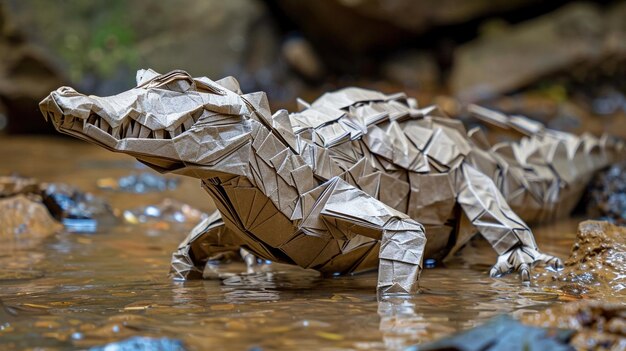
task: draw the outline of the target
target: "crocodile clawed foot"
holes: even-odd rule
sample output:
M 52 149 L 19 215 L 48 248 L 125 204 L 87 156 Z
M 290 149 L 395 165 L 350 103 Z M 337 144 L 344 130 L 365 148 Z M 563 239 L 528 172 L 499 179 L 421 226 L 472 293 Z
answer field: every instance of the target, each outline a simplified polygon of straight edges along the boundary
M 240 248 L 240 255 L 246 265 L 248 275 L 249 274 L 251 274 L 255 272 L 255 268 L 258 264 L 257 258 L 255 255 L 243 248 Z
M 490 277 L 499 277 L 512 272 L 516 271 L 520 273 L 520 277 L 524 285 L 530 285 L 531 277 L 531 267 L 539 263 L 545 264 L 547 268 L 553 271 L 559 271 L 563 269 L 563 263 L 559 258 L 551 255 L 544 254 L 536 249 L 525 246 L 518 246 L 499 256 L 495 265 L 490 269 Z

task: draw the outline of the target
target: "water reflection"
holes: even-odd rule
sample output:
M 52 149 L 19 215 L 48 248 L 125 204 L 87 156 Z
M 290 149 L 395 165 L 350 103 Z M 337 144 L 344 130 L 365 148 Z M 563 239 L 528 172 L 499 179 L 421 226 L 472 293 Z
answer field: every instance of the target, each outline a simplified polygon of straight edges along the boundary
M 222 282 L 223 286 L 221 290 L 224 294 L 225 300 L 232 303 L 239 303 L 247 301 L 275 301 L 279 300 L 281 291 L 311 290 L 321 278 L 319 273 L 311 270 L 304 270 L 286 266 L 279 264 L 264 264 L 254 267 L 254 272 L 232 275 L 225 278 Z
M 16 313 L 8 323 L 0 320 L 0 350 L 18 350 L 37 347 L 50 347 L 59 350 L 86 348 L 135 336 L 180 338 L 190 350 L 250 349 L 254 347 L 271 350 L 393 350 L 417 343 L 424 343 L 479 324 L 498 314 L 511 313 L 516 316 L 535 313 L 549 305 L 578 298 L 542 285 L 522 287 L 515 276 L 492 280 L 487 273 L 496 256 L 487 244 L 473 243 L 456 258 L 422 273 L 422 294 L 406 299 L 376 300 L 376 272 L 359 275 L 323 279 L 315 272 L 278 264 L 262 265 L 249 274 L 243 264 L 220 267 L 221 280 L 174 282 L 167 275 L 172 251 L 184 237 L 188 229 L 170 224 L 166 226 L 147 222 L 136 225 L 119 223 L 101 234 L 89 236 L 61 233 L 23 251 L 1 251 L 0 256 L 0 299 L 6 308 Z M 74 147 L 46 143 L 45 151 L 51 155 L 50 163 L 63 168 L 58 180 L 78 185 L 87 191 L 95 190 L 95 180 L 103 174 L 104 170 L 75 166 L 80 160 L 69 160 L 66 156 Z M 576 221 L 534 231 L 543 250 L 566 258 L 572 244 Z M 160 199 L 151 194 L 110 193 L 110 202 L 118 209 L 159 203 Z M 197 198 L 197 183 L 187 186 L 183 178 L 177 195 L 187 202 Z M 37 143 L 22 145 L 19 159 L 0 152 L 11 166 L 19 168 L 30 147 L 36 151 Z M 78 158 L 100 159 L 118 157 L 105 151 L 90 154 L 88 150 Z M 43 179 L 54 171 L 29 168 L 31 175 Z M 7 318 L 6 309 L 0 308 L 0 317 Z M 535 275 L 548 274 L 537 268 Z
M 431 323 L 424 318 L 423 314 L 416 312 L 416 304 L 409 299 L 395 298 L 378 302 L 378 314 L 380 318 L 380 324 L 379 328 L 382 335 L 385 347 L 389 350 L 401 350 L 412 344 L 420 343 L 426 334 L 428 336 L 428 328 Z
M 62 349 L 99 345 L 133 336 L 180 337 L 193 350 L 209 345 L 225 345 L 246 349 L 256 345 L 268 349 L 318 349 L 323 346 L 353 350 L 397 350 L 413 344 L 427 342 L 479 324 L 498 314 L 512 312 L 519 315 L 534 312 L 558 300 L 558 295 L 539 286 L 520 287 L 518 278 L 490 279 L 486 274 L 488 267 L 453 259 L 446 267 L 425 270 L 422 276 L 422 294 L 413 297 L 376 300 L 376 273 L 324 279 L 316 272 L 279 264 L 261 265 L 249 274 L 243 262 L 220 266 L 220 280 L 173 282 L 166 276 L 170 254 L 168 248 L 176 246 L 178 238 L 166 230 L 154 237 L 147 232 L 128 231 L 121 225 L 105 235 L 87 237 L 64 233 L 34 251 L 43 256 L 39 265 L 45 269 L 45 275 L 32 277 L 28 280 L 0 281 L 1 297 L 23 317 L 0 332 L 0 346 L 4 340 L 15 340 L 35 332 L 35 337 L 13 345 L 7 349 L 17 349 L 41 342 Z M 469 257 L 483 253 L 478 245 L 468 250 Z

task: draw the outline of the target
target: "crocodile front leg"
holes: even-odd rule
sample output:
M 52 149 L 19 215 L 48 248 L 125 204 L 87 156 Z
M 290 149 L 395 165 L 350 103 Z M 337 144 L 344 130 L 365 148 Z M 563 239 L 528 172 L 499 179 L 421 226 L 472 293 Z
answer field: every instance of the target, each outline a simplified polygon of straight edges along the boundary
M 237 258 L 242 257 L 248 266 L 252 265 L 257 260 L 254 256 L 243 249 L 235 236 L 225 225 L 219 212 L 215 210 L 209 217 L 199 223 L 181 243 L 172 256 L 170 272 L 174 279 L 181 280 L 198 278 L 202 278 L 205 266 L 209 261 L 218 260 L 225 260 L 229 258 Z
M 326 223 L 339 229 L 348 237 L 355 234 L 371 237 L 381 241 L 379 255 L 379 266 L 377 290 L 379 294 L 415 294 L 418 289 L 418 279 L 422 269 L 422 262 L 424 249 L 426 242 L 423 226 L 402 213 L 395 210 L 357 188 L 337 178 L 330 181 L 337 183 L 329 187 L 331 193 L 321 212 L 321 217 Z
M 543 263 L 555 270 L 563 269 L 563 263 L 559 258 L 539 252 L 531 230 L 511 209 L 493 181 L 488 177 L 468 164 L 463 164 L 459 170 L 457 177 L 458 190 L 456 199 L 471 222 L 492 246 L 499 256 L 497 262 L 489 272 L 492 277 L 500 276 L 514 271 L 519 271 L 522 281 L 526 284 L 530 283 L 530 268 L 537 263 Z

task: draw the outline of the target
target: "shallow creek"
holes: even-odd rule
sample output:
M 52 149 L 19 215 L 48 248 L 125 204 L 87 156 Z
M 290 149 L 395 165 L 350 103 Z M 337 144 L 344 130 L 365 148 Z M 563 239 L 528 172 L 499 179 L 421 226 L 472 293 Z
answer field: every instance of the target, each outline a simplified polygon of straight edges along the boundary
M 314 272 L 277 264 L 263 266 L 252 274 L 233 274 L 222 281 L 200 281 L 174 282 L 168 276 L 170 254 L 192 226 L 159 222 L 137 225 L 120 223 L 93 234 L 58 233 L 35 245 L 14 247 L 0 243 L 0 349 L 21 349 L 43 347 L 53 350 L 87 348 L 136 335 L 173 337 L 182 340 L 189 350 L 261 349 L 276 350 L 310 349 L 321 350 L 396 350 L 412 344 L 427 342 L 482 323 L 498 314 L 510 314 L 516 317 L 534 313 L 551 305 L 594 296 L 565 293 L 545 285 L 522 286 L 517 275 L 492 280 L 487 273 L 496 256 L 487 245 L 479 241 L 462 250 L 458 257 L 423 272 L 421 279 L 422 294 L 409 298 L 394 298 L 378 301 L 375 294 L 376 273 L 323 279 Z M 142 195 L 99 191 L 96 186 L 97 178 L 116 177 L 139 171 L 130 157 L 107 152 L 86 144 L 62 139 L 30 138 L 4 138 L 0 143 L 0 175 L 15 172 L 42 180 L 68 183 L 106 198 L 114 208 L 122 210 L 158 203 L 165 197 L 176 198 L 204 211 L 212 210 L 212 201 L 201 191 L 197 180 L 183 178 L 177 190 Z M 566 220 L 534 229 L 540 249 L 566 259 L 574 240 L 578 220 Z M 245 271 L 242 265 L 232 264 L 222 268 L 229 272 Z M 552 274 L 541 269 L 534 269 L 535 281 L 546 281 L 539 276 Z M 624 297 L 603 294 L 602 299 L 620 299 Z

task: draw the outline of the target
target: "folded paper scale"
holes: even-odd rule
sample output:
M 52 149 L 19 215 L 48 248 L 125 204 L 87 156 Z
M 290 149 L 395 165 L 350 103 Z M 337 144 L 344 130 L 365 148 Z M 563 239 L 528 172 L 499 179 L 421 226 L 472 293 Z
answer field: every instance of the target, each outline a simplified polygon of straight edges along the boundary
M 311 104 L 299 101 L 300 111 L 290 114 L 282 109 L 272 115 L 264 92 L 243 94 L 236 80 L 230 77 L 215 82 L 205 77 L 193 78 L 182 70 L 161 75 L 149 69 L 137 73 L 137 87 L 111 97 L 85 96 L 68 87 L 58 88 L 40 103 L 41 111 L 59 131 L 133 157 L 160 172 L 170 172 L 198 178 L 219 210 L 197 226 L 181 244 L 172 259 L 172 274 L 179 279 L 201 276 L 206 261 L 237 250 L 268 260 L 315 269 L 326 274 L 359 272 L 378 268 L 378 291 L 384 294 L 416 292 L 423 258 L 442 259 L 456 252 L 476 234 L 482 235 L 500 256 L 490 272 L 493 277 L 518 270 L 523 280 L 528 282 L 532 265 L 543 262 L 558 270 L 562 265 L 558 258 L 540 252 L 527 222 L 548 221 L 571 211 L 594 172 L 624 155 L 624 143 L 609 137 L 578 136 L 550 130 L 523 117 L 507 116 L 473 105 L 471 111 L 488 123 L 524 134 L 520 142 L 491 145 L 478 128 L 467 132 L 461 122 L 447 117 L 435 107 L 419 108 L 416 101 L 403 94 L 388 95 L 365 89 L 349 88 L 325 94 Z

